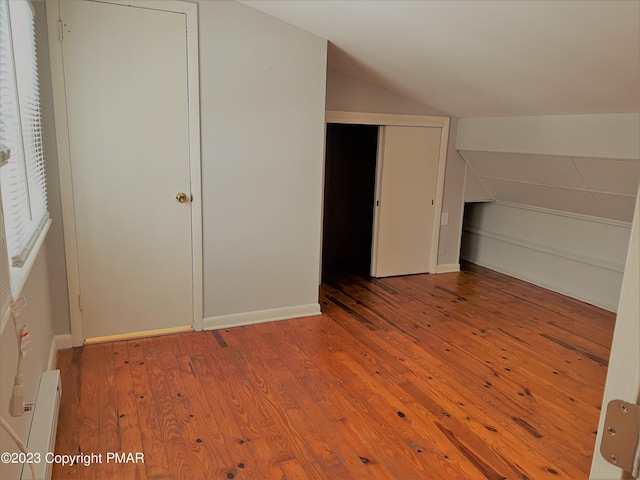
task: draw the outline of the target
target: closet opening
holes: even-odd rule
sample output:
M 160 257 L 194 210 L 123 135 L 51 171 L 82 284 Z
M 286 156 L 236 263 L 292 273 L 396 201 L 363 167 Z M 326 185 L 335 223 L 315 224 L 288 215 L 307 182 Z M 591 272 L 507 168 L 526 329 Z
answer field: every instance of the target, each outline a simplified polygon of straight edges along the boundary
M 322 266 L 323 276 L 328 273 L 345 269 L 359 275 L 369 276 L 371 263 L 378 139 L 378 125 L 339 124 L 328 123 L 326 134 L 324 200 Z

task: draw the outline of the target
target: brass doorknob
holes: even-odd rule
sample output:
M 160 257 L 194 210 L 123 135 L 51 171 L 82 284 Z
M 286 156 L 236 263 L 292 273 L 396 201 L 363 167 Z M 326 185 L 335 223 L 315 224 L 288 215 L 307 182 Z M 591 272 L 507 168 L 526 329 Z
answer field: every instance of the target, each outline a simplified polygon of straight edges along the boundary
M 188 200 L 188 196 L 183 192 L 178 192 L 176 196 L 176 200 L 180 203 L 186 203 Z

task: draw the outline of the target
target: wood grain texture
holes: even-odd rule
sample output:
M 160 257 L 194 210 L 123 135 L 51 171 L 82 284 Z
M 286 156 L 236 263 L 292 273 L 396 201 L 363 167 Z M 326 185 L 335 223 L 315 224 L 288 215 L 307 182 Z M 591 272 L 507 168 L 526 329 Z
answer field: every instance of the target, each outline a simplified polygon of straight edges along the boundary
M 234 328 L 88 346 L 59 353 L 59 363 L 64 387 L 55 453 L 145 452 L 145 464 L 105 464 L 54 468 L 54 478 L 147 479 L 529 479 L 588 478 L 614 324 L 614 314 L 468 263 L 460 273 L 369 279 L 346 273 L 327 275 L 320 294 L 324 315 Z

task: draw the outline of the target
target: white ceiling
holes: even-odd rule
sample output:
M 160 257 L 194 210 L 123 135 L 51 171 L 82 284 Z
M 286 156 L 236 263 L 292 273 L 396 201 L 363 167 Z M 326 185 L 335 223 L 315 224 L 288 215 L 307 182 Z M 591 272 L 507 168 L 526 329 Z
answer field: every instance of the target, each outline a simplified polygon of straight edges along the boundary
M 493 199 L 511 203 L 536 206 L 614 220 L 632 222 L 637 192 L 640 181 L 640 161 L 627 159 L 589 158 L 462 150 L 460 153 L 470 166 L 471 170 Z
M 453 0 L 242 0 L 243 3 L 288 22 L 329 40 L 329 67 L 409 99 L 457 117 L 554 115 L 567 114 L 623 113 L 640 111 L 640 0 Z

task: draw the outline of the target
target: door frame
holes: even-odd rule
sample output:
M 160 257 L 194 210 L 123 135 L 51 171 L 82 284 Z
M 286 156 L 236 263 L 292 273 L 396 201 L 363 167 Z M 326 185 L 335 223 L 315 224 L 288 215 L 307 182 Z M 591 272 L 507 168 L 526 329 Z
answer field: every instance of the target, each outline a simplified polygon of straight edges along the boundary
M 432 116 L 376 113 L 337 111 L 327 110 L 325 114 L 325 150 L 326 148 L 326 125 L 330 123 L 337 124 L 348 124 L 373 125 L 381 127 L 388 126 L 411 126 L 440 128 L 440 144 L 437 174 L 434 217 L 433 222 L 429 270 L 429 274 L 437 274 L 437 267 L 438 249 L 443 199 L 444 180 L 448 145 L 450 118 L 443 116 Z M 320 251 L 321 273 L 322 271 L 322 229 L 321 227 Z M 375 213 L 374 218 L 374 239 L 376 234 L 376 227 L 379 215 Z M 379 131 L 378 150 L 377 164 L 380 156 L 380 140 L 381 136 Z M 323 170 L 323 185 L 322 190 L 324 193 L 324 167 Z M 377 179 L 376 189 L 380 187 Z M 377 175 L 380 168 L 376 165 Z M 326 151 L 324 160 L 326 163 Z
M 640 348 L 638 344 L 638 339 L 640 335 L 640 300 L 638 296 L 640 285 L 640 187 L 637 196 L 621 291 L 616 318 L 604 391 L 600 411 L 600 416 L 589 478 L 594 479 L 608 478 L 615 479 L 626 479 L 632 477 L 625 475 L 620 468 L 606 461 L 602 455 L 600 449 L 603 438 L 607 429 L 606 421 L 607 407 L 611 400 L 622 400 L 631 404 L 640 404 Z
M 46 0 L 47 24 L 54 111 L 60 183 L 65 248 L 72 346 L 80 346 L 84 344 L 82 314 L 79 303 L 80 287 L 79 269 L 70 149 L 62 44 L 60 37 L 62 30 L 60 19 L 60 2 L 66 0 Z M 191 204 L 192 272 L 192 330 L 200 331 L 203 327 L 203 303 L 202 202 L 200 136 L 199 68 L 198 37 L 198 4 L 174 0 L 100 0 L 100 3 L 107 3 L 184 14 L 186 21 L 188 103 L 189 164 L 192 198 Z M 169 332 L 159 331 L 143 332 L 150 335 Z

